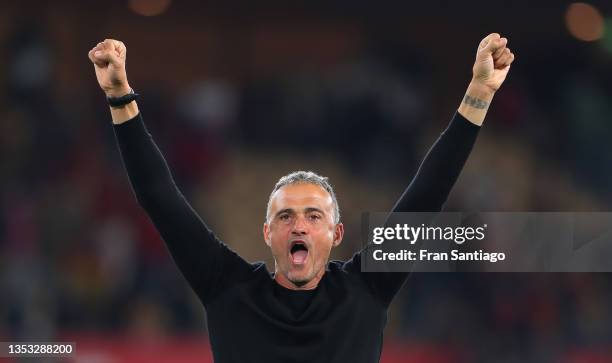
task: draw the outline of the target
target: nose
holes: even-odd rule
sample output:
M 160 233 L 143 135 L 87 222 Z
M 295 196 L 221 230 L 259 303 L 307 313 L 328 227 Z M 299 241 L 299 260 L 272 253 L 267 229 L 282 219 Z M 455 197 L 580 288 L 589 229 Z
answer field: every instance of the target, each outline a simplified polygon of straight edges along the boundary
M 302 216 L 298 216 L 295 220 L 295 221 L 293 225 L 292 234 L 299 235 L 305 235 L 307 232 L 306 223 L 306 219 Z

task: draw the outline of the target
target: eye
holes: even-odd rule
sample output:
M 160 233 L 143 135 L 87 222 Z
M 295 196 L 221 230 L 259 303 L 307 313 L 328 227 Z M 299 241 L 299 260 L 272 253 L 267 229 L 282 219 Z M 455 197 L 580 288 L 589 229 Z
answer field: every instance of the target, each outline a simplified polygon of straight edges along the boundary
M 309 219 L 313 221 L 317 221 L 321 219 L 322 217 L 321 215 L 317 214 L 311 214 L 309 217 Z
M 287 214 L 281 214 L 279 217 L 280 220 L 285 221 L 289 220 L 289 215 Z

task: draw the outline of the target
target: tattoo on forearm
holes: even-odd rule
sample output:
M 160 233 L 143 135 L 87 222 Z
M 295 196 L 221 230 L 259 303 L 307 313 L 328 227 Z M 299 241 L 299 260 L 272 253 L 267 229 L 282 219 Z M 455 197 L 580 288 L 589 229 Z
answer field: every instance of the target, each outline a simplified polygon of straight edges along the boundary
M 465 95 L 463 102 L 470 106 L 471 106 L 478 109 L 485 109 L 488 107 L 489 103 L 483 100 L 469 96 L 470 95 Z

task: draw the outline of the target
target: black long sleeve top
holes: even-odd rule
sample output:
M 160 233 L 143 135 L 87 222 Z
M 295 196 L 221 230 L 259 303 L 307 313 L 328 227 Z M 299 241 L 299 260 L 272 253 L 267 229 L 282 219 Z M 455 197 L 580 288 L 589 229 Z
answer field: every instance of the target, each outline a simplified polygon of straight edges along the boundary
M 188 203 L 177 187 L 162 154 L 144 125 L 142 117 L 138 115 L 133 119 L 113 127 L 123 161 L 137 201 L 146 212 L 161 235 L 175 262 L 205 307 L 207 314 L 209 335 L 214 359 L 216 363 L 245 362 L 308 362 L 369 363 L 378 362 L 382 351 L 383 330 L 386 323 L 388 306 L 407 278 L 408 273 L 361 273 L 361 250 L 348 261 L 330 261 L 316 289 L 304 291 L 289 290 L 277 284 L 263 263 L 249 263 L 217 238 Z M 393 208 L 395 212 L 440 211 L 469 154 L 480 129 L 457 113 L 426 155 L 414 178 Z

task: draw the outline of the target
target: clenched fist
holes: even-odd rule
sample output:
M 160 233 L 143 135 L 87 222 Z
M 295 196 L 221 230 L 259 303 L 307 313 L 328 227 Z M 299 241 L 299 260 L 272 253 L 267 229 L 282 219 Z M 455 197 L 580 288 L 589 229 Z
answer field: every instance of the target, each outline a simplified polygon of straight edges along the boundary
M 497 33 L 490 34 L 481 41 L 478 48 L 475 62 L 473 68 L 473 81 L 482 84 L 494 92 L 498 90 L 505 79 L 512 63 L 514 59 L 514 55 L 507 46 L 508 40 L 502 37 Z
M 89 51 L 88 56 L 94 65 L 96 76 L 100 86 L 108 97 L 119 97 L 128 94 L 131 90 L 127 80 L 126 69 L 126 47 L 123 42 L 111 39 L 105 39 L 104 41 L 97 44 L 94 48 Z

